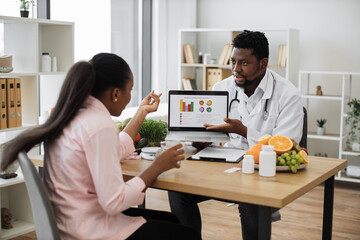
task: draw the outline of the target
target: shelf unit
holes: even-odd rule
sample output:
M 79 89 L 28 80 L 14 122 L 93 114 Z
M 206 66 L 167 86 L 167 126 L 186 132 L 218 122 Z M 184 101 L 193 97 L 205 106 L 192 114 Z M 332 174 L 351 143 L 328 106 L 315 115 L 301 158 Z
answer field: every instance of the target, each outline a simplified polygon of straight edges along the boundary
M 1 207 L 9 209 L 13 216 L 12 221 L 13 228 L 9 229 L 0 229 L 0 239 L 7 239 L 15 237 L 35 230 L 30 202 L 27 192 L 23 176 L 21 172 L 17 172 L 18 176 L 14 178 L 8 179 L 0 179 L 0 191 Z
M 36 126 L 39 122 L 39 116 L 42 111 L 47 110 L 54 106 L 60 90 L 58 81 L 62 83 L 67 72 L 74 63 L 74 23 L 70 22 L 56 21 L 44 19 L 35 19 L 4 16 L 0 16 L 0 51 L 2 46 L 5 55 L 11 55 L 13 60 L 12 64 L 14 70 L 10 73 L 0 73 L 0 78 L 21 78 L 22 120 L 22 127 L 10 128 L 0 130 L 0 144 L 10 140 L 20 132 L 32 126 Z M 6 207 L 10 209 L 14 217 L 13 228 L 9 230 L 1 229 L 0 235 L 0 239 L 7 239 L 15 237 L 34 230 L 31 208 L 22 174 L 20 173 L 15 179 L 0 179 L 1 199 L 1 207 Z M 57 56 L 57 72 L 41 72 L 41 57 L 43 52 L 48 52 L 51 57 Z M 30 151 L 28 155 L 35 154 L 39 154 L 39 147 L 37 146 Z
M 42 99 L 39 97 L 41 92 L 49 90 L 43 88 L 44 81 L 52 77 L 56 77 L 63 79 L 68 70 L 74 62 L 74 23 L 48 20 L 44 19 L 37 19 L 0 16 L 0 22 L 3 26 L 3 38 L 4 54 L 13 56 L 13 72 L 9 73 L 0 73 L 0 78 L 20 78 L 22 86 L 21 90 L 22 102 L 22 121 L 24 126 L 30 126 L 38 124 L 38 118 L 40 114 L 40 110 L 49 101 L 54 101 L 54 99 Z M 41 58 L 42 52 L 48 52 L 52 56 L 56 56 L 58 72 L 41 72 Z M 55 100 L 56 100 L 58 92 L 53 93 Z M 59 91 L 58 89 L 52 91 Z
M 236 32 L 243 31 L 243 29 L 229 29 L 207 28 L 194 28 L 190 29 L 179 29 L 178 42 L 178 63 L 178 89 L 182 89 L 182 78 L 190 77 L 196 79 L 197 88 L 200 90 L 206 90 L 206 83 L 207 69 L 212 68 L 231 69 L 231 65 L 205 64 L 190 64 L 184 63 L 183 48 L 183 44 L 191 44 L 195 46 L 196 52 L 209 53 L 211 54 L 210 58 L 216 58 L 218 60 L 225 44 L 231 43 L 232 32 Z M 298 46 L 299 32 L 295 29 L 287 29 L 283 30 L 258 30 L 264 32 L 269 42 L 269 62 L 268 67 L 272 69 L 284 77 L 290 80 L 296 85 L 296 81 L 298 72 Z M 283 67 L 277 65 L 279 45 L 283 44 L 287 44 L 286 65 L 287 66 Z
M 345 119 L 347 115 L 346 104 L 356 92 L 354 90 L 354 80 L 360 80 L 360 72 L 339 72 L 317 71 L 307 71 L 299 70 L 299 77 L 298 88 L 302 95 L 302 99 L 306 102 L 304 104 L 308 111 L 308 116 L 311 117 L 312 113 L 308 106 L 312 103 L 316 103 L 325 101 L 333 103 L 331 108 L 328 107 L 319 109 L 318 105 L 316 110 L 332 117 L 327 118 L 333 121 L 338 121 L 338 132 L 320 136 L 313 132 L 309 131 L 308 134 L 308 139 L 312 139 L 328 141 L 334 141 L 338 142 L 338 158 L 346 158 L 349 156 L 355 157 L 356 165 L 360 165 L 360 152 L 355 152 L 347 150 L 345 144 L 347 138 L 346 134 Z M 335 177 L 336 180 L 360 183 L 360 179 L 346 176 L 346 173 L 343 171 L 338 173 Z M 326 87 L 332 85 L 326 90 L 324 95 L 320 96 L 315 95 L 315 85 L 321 85 L 326 83 Z M 337 109 L 341 113 L 337 115 L 334 113 Z M 328 90 L 331 94 L 325 94 Z

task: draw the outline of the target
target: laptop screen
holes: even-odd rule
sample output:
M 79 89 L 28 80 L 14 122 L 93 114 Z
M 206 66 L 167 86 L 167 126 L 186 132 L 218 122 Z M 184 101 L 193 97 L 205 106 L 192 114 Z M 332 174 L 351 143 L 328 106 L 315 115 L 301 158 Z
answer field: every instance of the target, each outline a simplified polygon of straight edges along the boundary
M 168 109 L 168 124 L 169 130 L 205 130 L 204 123 L 215 125 L 224 124 L 223 118 L 228 116 L 228 91 L 205 91 L 171 90 L 169 92 Z

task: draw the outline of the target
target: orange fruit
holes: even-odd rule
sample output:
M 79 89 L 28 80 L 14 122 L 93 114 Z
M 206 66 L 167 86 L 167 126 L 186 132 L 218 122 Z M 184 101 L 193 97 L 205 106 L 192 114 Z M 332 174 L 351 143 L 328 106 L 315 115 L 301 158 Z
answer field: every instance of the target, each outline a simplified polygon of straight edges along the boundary
M 267 134 L 266 134 L 258 139 L 258 143 L 261 144 L 268 145 L 268 142 L 271 137 L 271 135 Z
M 302 164 L 307 164 L 309 162 L 308 155 L 304 150 L 302 150 L 298 152 L 298 154 L 302 159 L 303 157 L 303 161 Z
M 259 164 L 259 155 L 262 150 L 262 148 L 263 144 L 259 144 L 259 143 L 254 145 L 247 151 L 246 155 L 253 155 L 254 162 L 255 164 Z
M 269 145 L 273 145 L 274 147 L 274 151 L 278 154 L 282 154 L 291 150 L 292 150 L 293 146 L 293 141 L 289 138 L 285 136 L 277 135 L 271 137 L 268 142 Z

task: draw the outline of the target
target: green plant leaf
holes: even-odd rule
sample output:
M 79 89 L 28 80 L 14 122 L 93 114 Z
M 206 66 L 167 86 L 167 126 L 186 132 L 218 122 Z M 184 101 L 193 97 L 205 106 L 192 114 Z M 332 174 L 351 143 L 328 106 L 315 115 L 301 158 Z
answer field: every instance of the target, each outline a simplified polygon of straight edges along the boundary
M 141 127 L 139 132 L 142 137 L 145 137 L 149 140 L 149 144 L 158 144 L 162 141 L 164 141 L 167 133 L 167 123 L 163 121 L 160 120 L 158 121 L 150 119 L 145 119 Z

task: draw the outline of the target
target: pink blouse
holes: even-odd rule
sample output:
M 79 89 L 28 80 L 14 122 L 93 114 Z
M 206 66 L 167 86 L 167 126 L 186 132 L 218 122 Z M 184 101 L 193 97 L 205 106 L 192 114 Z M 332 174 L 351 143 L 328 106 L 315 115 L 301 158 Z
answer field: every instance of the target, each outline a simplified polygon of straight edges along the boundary
M 124 183 L 120 161 L 134 150 L 133 142 L 130 136 L 124 132 L 119 132 L 106 107 L 96 98 L 89 96 L 84 105 L 74 119 L 63 131 L 59 138 L 50 145 L 45 155 L 45 185 L 54 208 L 57 223 L 62 239 L 125 239 L 146 222 L 145 218 L 125 216 L 122 212 L 132 206 L 143 203 L 145 183 L 138 176 Z

